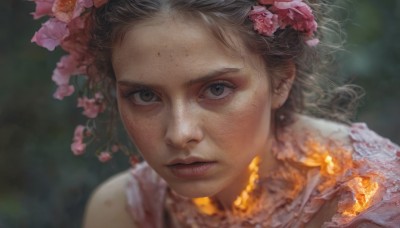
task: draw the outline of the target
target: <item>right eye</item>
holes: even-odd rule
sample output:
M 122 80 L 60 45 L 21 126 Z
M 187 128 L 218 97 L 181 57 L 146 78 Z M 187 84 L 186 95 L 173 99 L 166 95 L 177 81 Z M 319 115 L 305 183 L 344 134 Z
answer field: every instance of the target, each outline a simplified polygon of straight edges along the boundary
M 134 104 L 139 105 L 150 105 L 158 102 L 160 99 L 151 89 L 143 88 L 145 89 L 141 89 L 129 94 L 128 97 Z

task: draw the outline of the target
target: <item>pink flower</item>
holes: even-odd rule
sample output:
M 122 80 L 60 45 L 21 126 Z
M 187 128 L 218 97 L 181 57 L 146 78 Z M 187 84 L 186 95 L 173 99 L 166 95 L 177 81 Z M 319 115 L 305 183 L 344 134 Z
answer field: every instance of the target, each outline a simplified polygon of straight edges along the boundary
M 57 85 L 65 85 L 69 84 L 70 74 L 64 74 L 60 68 L 59 70 L 58 66 L 53 72 L 52 79 L 56 84 Z
M 55 93 L 53 95 L 54 98 L 59 100 L 63 100 L 64 98 L 65 97 L 70 96 L 74 93 L 75 89 L 74 86 L 70 85 L 59 85 Z
M 71 145 L 71 149 L 74 155 L 82 155 L 84 152 L 86 148 L 86 144 L 85 144 L 81 141 L 74 141 Z
M 33 13 L 32 14 L 35 20 L 43 16 L 48 15 L 52 15 L 52 8 L 54 1 L 55 0 L 34 0 L 34 1 L 36 4 L 35 12 Z
M 84 136 L 85 126 L 81 125 L 77 125 L 79 126 L 76 126 L 74 133 L 74 135 L 73 140 L 76 141 L 83 141 Z
M 260 33 L 261 34 L 267 36 L 272 36 L 279 27 L 278 21 L 278 17 L 269 11 L 263 6 L 254 6 L 252 10 L 250 11 L 249 15 L 250 21 L 251 19 L 254 23 L 254 29 Z
M 58 86 L 57 90 L 56 91 L 53 96 L 55 98 L 61 100 L 65 97 L 73 94 L 75 90 L 73 86 L 69 84 L 70 76 L 76 74 L 83 73 L 78 67 L 78 61 L 71 55 L 66 55 L 68 56 L 63 56 L 59 62 L 58 61 L 56 69 L 53 72 L 52 79 Z
M 48 50 L 53 51 L 57 45 L 58 46 L 61 43 L 63 39 L 69 35 L 69 32 L 67 28 L 67 24 L 56 19 L 50 19 L 42 25 L 42 26 L 34 35 L 31 41 L 32 42 L 34 42 L 38 45 L 48 49 Z
M 76 18 L 70 21 L 67 26 L 70 34 L 62 41 L 61 46 L 64 50 L 75 56 L 81 63 L 85 63 L 88 53 L 87 48 L 88 50 L 88 43 L 90 39 L 89 29 L 87 29 L 87 26 L 89 18 L 89 13 Z M 80 64 L 83 65 L 85 64 Z
M 71 149 L 74 155 L 79 155 L 83 154 L 86 148 L 86 144 L 83 143 L 84 136 L 84 132 L 85 128 L 83 125 L 78 125 L 75 129 L 74 133 L 73 142 L 71 145 Z
M 84 10 L 93 6 L 93 4 L 92 0 L 55 0 L 52 10 L 54 14 L 55 17 L 61 21 L 66 22 L 68 22 L 75 18 L 79 17 Z
M 69 83 L 70 76 L 78 74 L 83 74 L 85 71 L 81 68 L 83 67 L 79 67 L 79 62 L 76 56 L 72 55 L 64 55 L 57 64 L 56 68 L 53 72 L 52 79 L 58 86 L 70 84 Z
M 108 152 L 101 152 L 98 156 L 98 157 L 101 163 L 102 161 L 103 163 L 109 161 L 112 157 L 110 153 Z
M 84 109 L 83 114 L 89 118 L 96 118 L 98 114 L 104 111 L 104 105 L 103 105 L 101 100 L 93 98 L 90 99 L 85 96 L 85 97 L 82 98 L 78 98 L 78 103 L 77 107 L 81 107 Z
M 292 26 L 295 30 L 306 33 L 308 36 L 312 36 L 317 29 L 317 24 L 314 17 L 312 13 L 312 9 L 305 3 L 300 0 L 290 0 L 292 1 L 284 0 L 275 0 L 274 5 L 269 9 L 274 13 L 278 15 L 280 22 L 280 27 L 283 29 L 288 26 Z

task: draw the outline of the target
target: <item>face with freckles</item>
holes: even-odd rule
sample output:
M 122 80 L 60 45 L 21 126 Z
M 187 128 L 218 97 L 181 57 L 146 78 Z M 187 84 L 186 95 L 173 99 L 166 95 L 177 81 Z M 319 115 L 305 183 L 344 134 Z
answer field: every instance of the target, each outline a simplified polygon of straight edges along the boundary
M 256 56 L 243 49 L 239 40 L 235 41 L 236 51 L 225 46 L 213 36 L 211 32 L 199 22 L 169 15 L 152 19 L 135 25 L 128 30 L 122 41 L 113 47 L 112 60 L 117 82 L 117 95 L 119 111 L 127 132 L 148 164 L 178 193 L 188 197 L 214 196 L 243 186 L 247 180 L 247 168 L 252 159 L 258 155 L 263 158 L 268 151 L 268 142 L 271 136 L 271 111 L 277 102 L 271 92 L 269 80 L 262 61 Z

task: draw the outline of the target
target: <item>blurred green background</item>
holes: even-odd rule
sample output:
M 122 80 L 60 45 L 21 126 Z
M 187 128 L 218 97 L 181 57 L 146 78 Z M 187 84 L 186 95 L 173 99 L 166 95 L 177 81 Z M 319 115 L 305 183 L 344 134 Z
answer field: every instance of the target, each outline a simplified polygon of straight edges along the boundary
M 51 53 L 30 43 L 30 39 L 44 20 L 34 21 L 29 13 L 34 10 L 34 3 L 20 0 L 0 0 L 0 7 L 0 192 L 0 227 L 80 227 L 84 208 L 90 193 L 101 181 L 114 174 L 129 167 L 128 160 L 123 154 L 105 165 L 99 163 L 93 155 L 87 154 L 82 157 L 74 157 L 69 149 L 75 124 L 84 122 L 79 110 L 75 109 L 75 100 L 70 98 L 63 102 L 56 101 L 52 97 L 55 87 L 50 78 L 56 63 L 62 53 L 57 51 Z M 356 1 L 337 2 L 345 8 L 338 11 L 344 17 L 343 28 L 348 34 L 347 52 L 342 53 L 339 58 L 339 68 L 343 75 L 365 88 L 366 95 L 357 115 L 357 121 L 367 122 L 371 129 L 399 144 L 400 136 L 400 0 L 360 0 Z

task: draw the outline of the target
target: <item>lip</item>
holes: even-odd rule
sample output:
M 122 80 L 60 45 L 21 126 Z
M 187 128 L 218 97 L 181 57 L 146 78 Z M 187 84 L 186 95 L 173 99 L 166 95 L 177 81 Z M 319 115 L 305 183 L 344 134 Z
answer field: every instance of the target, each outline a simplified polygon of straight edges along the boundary
M 185 179 L 189 179 L 198 178 L 205 176 L 217 163 L 216 161 L 208 160 L 203 159 L 194 157 L 187 157 L 189 158 L 181 159 L 175 159 L 168 163 L 167 166 L 172 173 L 174 175 L 179 178 Z

